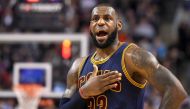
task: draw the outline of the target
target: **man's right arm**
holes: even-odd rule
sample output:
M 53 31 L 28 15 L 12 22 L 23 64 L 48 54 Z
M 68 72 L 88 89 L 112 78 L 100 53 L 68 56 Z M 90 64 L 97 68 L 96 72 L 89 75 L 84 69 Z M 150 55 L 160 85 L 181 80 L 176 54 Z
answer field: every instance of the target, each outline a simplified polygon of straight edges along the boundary
M 76 108 L 80 109 L 84 108 L 85 104 L 85 103 L 84 99 L 82 99 L 78 91 L 77 90 L 78 75 L 78 71 L 81 61 L 82 63 L 83 58 L 79 58 L 75 60 L 68 73 L 67 78 L 67 87 L 64 93 L 63 97 L 60 102 L 59 109 L 76 109 Z

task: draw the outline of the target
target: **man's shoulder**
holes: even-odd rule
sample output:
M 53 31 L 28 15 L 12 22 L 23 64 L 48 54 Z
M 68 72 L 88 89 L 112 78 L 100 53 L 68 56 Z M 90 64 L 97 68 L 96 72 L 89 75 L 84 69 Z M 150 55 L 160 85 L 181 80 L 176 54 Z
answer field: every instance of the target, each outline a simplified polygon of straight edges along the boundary
M 126 54 L 130 54 L 135 50 L 140 49 L 140 47 L 134 43 L 129 43 L 124 50 L 125 55 Z
M 88 57 L 78 57 L 80 58 L 76 58 L 73 63 L 68 73 L 68 75 L 72 75 L 72 76 L 76 75 L 76 77 L 77 77 L 79 69 L 80 69 L 81 63 L 83 63 L 86 59 Z
M 126 63 L 134 69 L 135 69 L 141 72 L 140 70 L 150 69 L 150 65 L 151 66 L 153 67 L 158 65 L 158 62 L 155 56 L 150 52 L 140 47 L 135 44 L 133 44 L 126 50 L 125 55 L 125 59 Z
M 140 47 L 137 45 L 133 43 L 129 44 L 126 48 L 125 52 L 124 52 L 126 57 L 129 57 L 133 60 L 143 61 L 143 62 L 147 60 L 147 61 L 150 60 L 150 61 L 155 58 L 153 54 L 145 49 L 141 47 Z
M 73 67 L 78 68 L 76 69 L 80 69 L 81 64 L 83 64 L 86 60 L 88 56 L 84 57 L 82 57 L 76 58 L 74 62 L 73 63 Z
M 80 63 L 85 60 L 86 60 L 87 57 L 79 57 L 75 59 L 74 63 L 77 62 L 75 63 Z

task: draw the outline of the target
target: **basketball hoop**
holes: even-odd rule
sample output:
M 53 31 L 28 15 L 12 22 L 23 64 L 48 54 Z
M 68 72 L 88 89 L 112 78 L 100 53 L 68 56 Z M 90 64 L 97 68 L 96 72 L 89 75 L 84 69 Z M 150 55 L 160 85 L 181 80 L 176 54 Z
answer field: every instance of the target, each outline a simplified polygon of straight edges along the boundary
M 44 92 L 44 87 L 37 84 L 20 84 L 13 87 L 14 91 L 16 94 L 18 101 L 19 104 L 18 109 L 37 109 L 38 107 L 38 106 L 40 99 L 41 94 Z

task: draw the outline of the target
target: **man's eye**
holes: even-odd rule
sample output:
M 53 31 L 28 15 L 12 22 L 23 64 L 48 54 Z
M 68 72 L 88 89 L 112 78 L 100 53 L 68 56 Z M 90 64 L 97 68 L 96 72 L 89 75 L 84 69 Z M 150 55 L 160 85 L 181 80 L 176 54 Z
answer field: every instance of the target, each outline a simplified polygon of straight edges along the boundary
M 106 21 L 110 21 L 112 19 L 108 16 L 105 16 L 104 19 Z
M 94 17 L 93 16 L 92 21 L 98 21 L 99 19 L 99 17 Z

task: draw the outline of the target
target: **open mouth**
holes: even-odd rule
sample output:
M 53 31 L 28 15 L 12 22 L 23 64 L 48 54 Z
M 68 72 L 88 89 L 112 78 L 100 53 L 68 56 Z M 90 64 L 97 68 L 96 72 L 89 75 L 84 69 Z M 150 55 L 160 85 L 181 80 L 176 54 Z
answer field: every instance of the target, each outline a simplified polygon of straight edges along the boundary
M 102 37 L 107 35 L 109 34 L 105 31 L 99 31 L 97 34 L 98 37 Z

